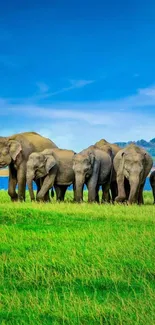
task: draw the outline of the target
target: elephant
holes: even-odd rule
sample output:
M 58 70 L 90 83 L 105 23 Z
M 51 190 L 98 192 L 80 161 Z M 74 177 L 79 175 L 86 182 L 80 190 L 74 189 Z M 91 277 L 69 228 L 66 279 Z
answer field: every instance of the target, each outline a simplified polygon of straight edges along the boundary
M 83 201 L 83 188 L 86 183 L 88 190 L 88 202 L 99 202 L 98 191 L 99 186 L 102 185 L 106 196 L 108 192 L 110 184 L 111 170 L 112 164 L 112 160 L 109 154 L 104 151 L 99 149 L 94 146 L 90 146 L 79 153 L 74 155 L 73 160 L 73 167 L 75 174 L 75 202 L 79 202 Z
M 99 149 L 103 150 L 109 154 L 113 162 L 113 160 L 115 156 L 121 148 L 116 144 L 112 144 L 108 142 L 104 139 L 102 139 L 97 142 L 96 142 L 94 146 Z M 117 184 L 116 179 L 116 173 L 112 165 L 113 170 L 112 172 L 112 176 L 110 186 L 111 196 L 109 192 L 109 196 L 108 201 L 109 203 L 111 200 L 111 198 L 113 203 L 115 199 L 115 198 L 118 194 Z M 102 201 L 105 201 L 104 192 L 102 188 Z
M 154 201 L 154 205 L 155 203 L 155 170 L 153 171 L 152 172 L 150 176 L 150 180 L 149 178 L 150 182 L 150 183 L 152 190 Z
M 118 195 L 115 199 L 116 202 L 124 202 L 127 198 L 127 203 L 130 204 L 135 203 L 142 204 L 144 203 L 143 198 L 143 190 L 145 183 L 146 178 L 151 170 L 153 163 L 152 157 L 143 149 L 139 147 L 133 143 L 119 151 L 116 155 L 114 159 L 114 168 L 116 172 L 117 176 Z M 129 190 L 127 195 L 125 189 L 125 181 L 128 182 Z
M 54 142 L 47 138 L 46 138 L 35 132 L 25 132 L 23 133 L 15 134 L 11 136 L 7 137 L 0 137 L 0 168 L 4 167 L 9 166 L 9 178 L 8 193 L 12 201 L 25 201 L 26 174 L 26 164 L 30 154 L 33 152 L 39 152 L 47 148 L 57 148 Z M 16 192 L 16 185 L 18 185 L 18 195 Z
M 26 177 L 30 195 L 31 200 L 35 200 L 35 198 L 32 183 L 37 180 L 41 180 L 42 182 L 41 188 L 36 197 L 37 201 L 43 201 L 46 194 L 53 185 L 56 191 L 57 199 L 61 201 L 64 200 L 65 193 L 67 189 L 67 187 L 74 183 L 74 172 L 72 167 L 73 163 L 72 159 L 75 153 L 74 151 L 70 150 L 54 148 L 55 149 L 45 149 L 44 151 L 32 153 L 29 157 L 27 164 L 27 172 Z

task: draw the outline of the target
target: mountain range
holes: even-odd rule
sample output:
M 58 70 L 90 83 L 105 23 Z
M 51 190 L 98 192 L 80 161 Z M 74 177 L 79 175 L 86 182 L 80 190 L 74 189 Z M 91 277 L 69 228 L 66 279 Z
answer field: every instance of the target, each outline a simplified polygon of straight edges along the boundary
M 154 138 L 149 141 L 147 141 L 143 139 L 136 141 L 120 142 L 116 142 L 116 144 L 123 148 L 130 144 L 130 143 L 134 143 L 139 146 L 142 147 L 149 152 L 149 153 L 153 158 L 155 162 L 155 138 Z

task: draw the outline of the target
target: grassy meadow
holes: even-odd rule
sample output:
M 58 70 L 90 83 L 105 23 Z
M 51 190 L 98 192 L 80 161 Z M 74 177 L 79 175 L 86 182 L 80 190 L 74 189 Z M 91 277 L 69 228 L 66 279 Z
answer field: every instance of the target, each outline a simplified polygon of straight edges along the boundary
M 145 206 L 105 205 L 89 204 L 85 203 L 75 204 L 70 202 L 72 193 L 67 194 L 66 203 L 50 203 L 46 204 L 36 203 L 30 203 L 29 198 L 26 203 L 11 203 L 6 191 L 0 191 L 0 282 L 0 324 L 14 325 L 43 324 L 79 324 L 83 325 L 88 324 L 109 324 L 116 325 L 141 324 L 154 325 L 155 323 L 155 208 L 152 204 L 152 194 L 145 191 Z

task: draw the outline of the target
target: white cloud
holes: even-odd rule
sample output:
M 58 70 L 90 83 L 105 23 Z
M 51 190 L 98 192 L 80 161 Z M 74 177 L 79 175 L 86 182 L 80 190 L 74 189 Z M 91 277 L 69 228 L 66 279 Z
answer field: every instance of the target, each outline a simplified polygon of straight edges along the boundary
M 92 80 L 86 80 L 80 79 L 82 80 L 71 80 L 69 81 L 69 85 L 68 87 L 64 87 L 58 90 L 52 92 L 46 84 L 42 83 L 37 83 L 37 84 L 40 89 L 40 94 L 34 96 L 28 99 L 30 100 L 30 99 L 34 101 L 41 99 L 49 98 L 65 92 L 67 92 L 77 88 L 82 88 L 96 81 Z
M 149 140 L 155 136 L 155 111 L 151 115 L 146 112 L 147 106 L 155 107 L 155 99 L 154 92 L 155 86 L 143 89 L 139 89 L 135 95 L 117 100 L 109 101 L 86 102 L 59 103 L 53 104 L 49 106 L 18 104 L 12 104 L 4 100 L 0 100 L 0 115 L 8 115 L 8 123 L 10 114 L 17 115 L 20 119 L 21 123 L 16 126 L 13 126 L 14 130 L 12 130 L 12 124 L 10 120 L 10 129 L 14 132 L 9 132 L 1 128 L 1 135 L 5 135 L 28 130 L 36 131 L 52 139 L 60 147 L 73 149 L 78 151 L 86 147 L 100 139 L 105 138 L 111 142 L 120 141 L 137 140 L 143 138 Z
M 31 104 L 28 105 L 24 104 L 13 105 L 8 103 L 4 101 L 3 106 L 6 106 L 5 115 L 8 110 L 11 111 L 16 111 L 19 115 L 26 116 L 31 116 L 31 118 L 53 119 L 66 120 L 79 120 L 85 121 L 91 124 L 111 125 L 115 125 L 117 120 L 122 119 L 123 116 L 126 119 L 130 118 L 130 121 L 134 122 L 134 116 L 133 111 L 137 112 L 137 108 L 141 108 L 141 112 L 137 115 L 144 117 L 143 108 L 150 106 L 155 106 L 155 86 L 143 89 L 138 89 L 137 93 L 131 96 L 115 100 L 104 101 L 88 102 L 65 102 L 52 104 L 47 106 Z
M 139 94 L 142 95 L 147 96 L 153 98 L 151 97 L 155 97 L 155 86 L 146 88 L 143 89 L 139 89 Z
M 85 87 L 87 85 L 91 84 L 95 82 L 94 80 L 70 80 L 70 84 L 71 82 L 72 87 L 77 88 Z

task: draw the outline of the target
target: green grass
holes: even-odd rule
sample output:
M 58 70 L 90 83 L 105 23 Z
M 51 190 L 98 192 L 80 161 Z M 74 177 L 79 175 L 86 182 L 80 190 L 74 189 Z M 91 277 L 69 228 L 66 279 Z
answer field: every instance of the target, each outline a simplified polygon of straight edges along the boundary
M 0 320 L 0 324 L 14 325 L 43 324 L 83 324 L 133 325 L 138 324 L 155 325 L 155 243 L 154 239 L 155 231 L 155 208 L 152 204 L 152 193 L 145 193 L 145 206 L 125 206 L 118 205 L 76 204 L 70 203 L 71 193 L 67 194 L 67 203 L 40 204 L 36 203 L 11 203 L 6 192 L 0 190 Z

